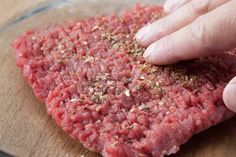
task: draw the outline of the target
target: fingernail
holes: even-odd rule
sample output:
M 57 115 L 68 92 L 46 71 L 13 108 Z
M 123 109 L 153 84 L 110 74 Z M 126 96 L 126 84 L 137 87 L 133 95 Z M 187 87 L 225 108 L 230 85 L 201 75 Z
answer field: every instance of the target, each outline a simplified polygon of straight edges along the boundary
M 151 29 L 149 25 L 145 26 L 138 31 L 135 36 L 138 41 L 141 42 L 146 42 L 143 40 L 145 40 L 147 36 L 150 32 L 150 28 Z
M 154 43 L 150 45 L 146 50 L 143 55 L 144 58 L 148 60 L 150 60 L 150 59 L 152 55 L 152 54 L 156 52 L 156 44 Z
M 236 76 L 235 78 L 231 80 L 227 86 L 226 86 L 224 91 L 223 94 L 223 99 L 224 101 L 226 106 L 231 110 L 235 112 L 236 112 Z
M 166 13 L 170 13 L 174 11 L 176 9 L 184 4 L 187 0 L 167 0 L 164 5 L 164 9 Z

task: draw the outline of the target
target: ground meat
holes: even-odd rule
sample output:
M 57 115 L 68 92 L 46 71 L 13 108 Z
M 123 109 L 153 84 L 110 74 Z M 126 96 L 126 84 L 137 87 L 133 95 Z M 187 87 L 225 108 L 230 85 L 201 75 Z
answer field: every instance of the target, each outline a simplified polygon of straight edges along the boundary
M 90 150 L 98 152 L 107 157 L 143 157 L 148 156 L 159 157 L 177 152 L 180 145 L 186 142 L 193 135 L 234 115 L 225 106 L 222 100 L 222 92 L 225 85 L 236 73 L 235 63 L 236 59 L 234 52 L 227 52 L 221 56 L 211 56 L 167 66 L 157 66 L 146 63 L 142 57 L 144 50 L 135 40 L 134 36 L 138 29 L 146 24 L 162 17 L 164 12 L 160 6 L 137 6 L 120 16 L 104 16 L 88 18 L 84 20 L 71 22 L 46 28 L 30 30 L 17 38 L 13 45 L 15 57 L 17 65 L 23 69 L 23 74 L 37 97 L 46 104 L 47 110 L 59 126 L 73 138 L 80 141 L 84 146 Z

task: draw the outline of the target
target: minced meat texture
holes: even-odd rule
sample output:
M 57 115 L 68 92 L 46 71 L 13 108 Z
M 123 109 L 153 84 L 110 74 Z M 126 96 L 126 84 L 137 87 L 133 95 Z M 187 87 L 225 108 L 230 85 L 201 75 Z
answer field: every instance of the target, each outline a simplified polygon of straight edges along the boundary
M 149 64 L 142 57 L 144 50 L 134 39 L 135 33 L 144 25 L 164 16 L 162 8 L 158 6 L 137 6 L 120 16 L 105 16 L 93 17 L 78 21 L 70 22 L 46 28 L 30 30 L 17 38 L 13 45 L 15 57 L 17 65 L 23 69 L 23 74 L 37 97 L 46 104 L 47 111 L 61 128 L 74 139 L 78 140 L 88 149 L 100 153 L 106 157 L 144 157 L 148 156 L 159 157 L 175 153 L 179 150 L 179 146 L 189 140 L 192 135 L 210 127 L 234 115 L 225 106 L 222 100 L 222 91 L 226 84 L 236 73 L 235 63 L 236 59 L 234 52 L 227 52 L 221 56 L 211 56 L 167 66 L 157 66 Z

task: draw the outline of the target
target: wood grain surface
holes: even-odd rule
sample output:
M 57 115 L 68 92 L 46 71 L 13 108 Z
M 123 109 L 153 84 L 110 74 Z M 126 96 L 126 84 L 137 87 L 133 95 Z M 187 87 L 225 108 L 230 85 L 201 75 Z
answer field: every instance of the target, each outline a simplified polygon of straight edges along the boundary
M 0 3 L 0 26 L 7 22 L 8 20 L 14 18 L 12 17 L 16 17 L 19 14 L 27 10 L 40 4 L 41 3 L 48 1 L 46 0 L 1 0 Z
M 32 91 L 22 76 L 22 71 L 18 68 L 15 65 L 10 45 L 15 36 L 24 30 L 39 25 L 44 25 L 43 21 L 46 23 L 50 23 L 45 16 L 39 16 L 36 21 L 32 22 L 22 23 L 21 25 L 13 26 L 10 30 L 0 33 L 0 86 L 0 149 L 13 155 L 21 157 L 74 157 L 79 157 L 84 155 L 84 157 L 99 157 L 100 155 L 91 152 L 85 149 L 78 141 L 74 141 L 59 128 L 54 122 L 51 117 L 47 115 L 45 106 L 36 99 Z M 235 117 L 227 121 L 211 128 L 195 136 L 186 144 L 182 146 L 180 151 L 176 155 L 172 155 L 172 157 L 236 157 L 236 117 Z M 0 27 L 2 25 L 26 10 L 47 0 L 1 0 L 0 11 Z M 93 7 L 93 12 L 99 13 L 103 12 L 103 5 L 97 7 Z M 85 9 L 80 12 L 80 18 L 86 16 Z M 57 16 L 50 13 L 47 15 L 54 18 Z M 105 2 L 104 0 L 104 4 L 108 5 L 109 1 Z M 86 8 L 87 3 L 84 4 L 83 8 Z M 62 13 L 61 18 L 66 15 Z

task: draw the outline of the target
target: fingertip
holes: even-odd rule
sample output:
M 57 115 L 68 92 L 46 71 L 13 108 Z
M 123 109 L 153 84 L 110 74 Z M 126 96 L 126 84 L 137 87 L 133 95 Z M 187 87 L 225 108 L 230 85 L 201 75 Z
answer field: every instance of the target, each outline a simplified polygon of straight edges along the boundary
M 150 32 L 150 28 L 151 30 L 150 25 L 147 25 L 143 27 L 135 34 L 135 37 L 138 43 L 143 46 L 147 46 L 149 43 L 148 44 L 148 39 Z
M 157 41 L 153 43 L 149 46 L 147 48 L 143 55 L 144 59 L 148 62 L 152 64 L 162 65 L 171 64 L 175 62 L 172 57 L 168 56 L 170 55 L 168 50 L 169 49 L 165 47 L 163 41 Z
M 156 43 L 151 44 L 150 46 L 148 46 L 143 55 L 144 59 L 149 62 L 153 60 L 153 54 L 156 53 Z
M 234 77 L 228 84 L 225 88 L 223 94 L 223 99 L 226 106 L 231 110 L 235 112 L 236 112 L 236 77 Z

